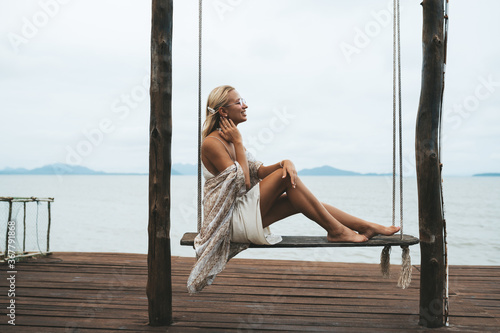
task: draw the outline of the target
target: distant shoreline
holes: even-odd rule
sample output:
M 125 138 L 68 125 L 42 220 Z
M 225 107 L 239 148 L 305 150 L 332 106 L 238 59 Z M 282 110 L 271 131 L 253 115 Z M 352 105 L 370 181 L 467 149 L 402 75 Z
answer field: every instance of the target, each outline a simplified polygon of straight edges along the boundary
M 78 176 L 149 176 L 149 173 L 107 173 L 85 174 L 58 174 L 54 173 L 48 174 L 18 174 L 0 173 L 0 177 L 5 176 L 55 176 L 59 177 Z M 327 177 L 350 178 L 380 178 L 382 175 L 371 175 L 367 174 L 357 175 L 302 175 L 298 174 L 302 177 Z M 443 175 L 444 178 L 496 178 L 500 177 L 500 175 L 486 175 L 482 174 L 480 175 Z M 171 177 L 196 177 L 196 174 L 181 174 L 171 174 Z M 404 178 L 411 178 L 416 179 L 416 175 L 415 174 L 407 176 L 404 176 Z M 393 177 L 389 174 L 384 177 Z
M 112 172 L 96 171 L 89 168 L 77 165 L 72 165 L 56 163 L 29 170 L 24 168 L 7 168 L 0 171 L 0 175 L 56 175 L 60 176 L 69 175 L 118 176 L 144 176 L 149 173 L 119 172 Z M 355 177 L 353 176 L 369 177 L 392 176 L 392 173 L 361 173 L 339 169 L 326 165 L 308 169 L 303 169 L 297 172 L 299 176 L 334 176 Z M 173 164 L 171 170 L 171 176 L 196 176 L 198 171 L 197 165 L 187 164 Z M 471 175 L 451 175 L 445 177 L 500 177 L 500 173 L 479 173 Z

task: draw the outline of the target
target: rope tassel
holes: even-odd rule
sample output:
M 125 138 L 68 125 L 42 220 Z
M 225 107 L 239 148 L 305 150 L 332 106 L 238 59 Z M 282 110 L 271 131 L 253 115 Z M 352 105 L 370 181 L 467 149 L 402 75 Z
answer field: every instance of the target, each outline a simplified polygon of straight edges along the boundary
M 390 274 L 390 258 L 391 246 L 384 246 L 384 247 L 381 253 L 381 260 L 380 264 L 382 275 L 385 278 L 389 278 Z
M 411 281 L 412 270 L 410 253 L 409 248 L 408 246 L 402 246 L 402 263 L 400 275 L 398 282 L 398 287 L 405 289 L 410 285 Z

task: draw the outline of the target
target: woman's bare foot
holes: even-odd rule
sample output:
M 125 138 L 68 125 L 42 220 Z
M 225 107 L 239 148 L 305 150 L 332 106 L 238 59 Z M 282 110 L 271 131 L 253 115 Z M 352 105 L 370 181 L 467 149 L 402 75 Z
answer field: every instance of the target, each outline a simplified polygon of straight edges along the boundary
M 357 233 L 346 227 L 341 233 L 333 234 L 328 233 L 327 238 L 329 242 L 351 242 L 356 243 L 365 242 L 369 239 L 365 236 Z
M 400 230 L 400 227 L 392 226 L 388 226 L 388 227 L 373 223 L 369 223 L 367 226 L 365 230 L 361 230 L 358 232 L 362 235 L 363 235 L 369 239 L 377 235 L 384 235 L 389 236 L 394 234 Z

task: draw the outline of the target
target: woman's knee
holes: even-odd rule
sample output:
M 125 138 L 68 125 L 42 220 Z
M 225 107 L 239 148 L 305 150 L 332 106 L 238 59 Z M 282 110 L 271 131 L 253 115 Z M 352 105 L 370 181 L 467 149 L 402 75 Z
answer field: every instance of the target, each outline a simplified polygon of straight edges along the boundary
M 274 184 L 273 187 L 278 187 L 280 192 L 283 192 L 292 187 L 293 187 L 293 185 L 291 181 L 291 178 L 289 174 L 284 175 L 283 177 L 283 171 L 282 169 L 278 169 L 273 172 L 264 179 L 267 183 L 268 180 L 269 182 Z M 295 183 L 297 184 L 298 177 L 297 176 Z
M 299 179 L 298 176 L 295 176 L 294 181 L 294 183 L 292 183 L 292 179 L 290 175 L 290 174 L 283 175 L 283 171 L 281 168 L 274 172 L 276 172 L 280 179 L 280 181 L 282 185 L 285 189 L 293 187 L 296 185 Z

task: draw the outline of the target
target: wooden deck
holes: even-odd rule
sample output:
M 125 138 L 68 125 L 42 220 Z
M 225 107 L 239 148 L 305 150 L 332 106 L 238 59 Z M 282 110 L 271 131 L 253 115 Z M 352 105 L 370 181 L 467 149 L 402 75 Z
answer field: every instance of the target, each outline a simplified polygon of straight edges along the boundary
M 196 296 L 189 296 L 186 291 L 186 281 L 194 258 L 172 257 L 174 322 L 169 328 L 147 326 L 147 301 L 145 290 L 147 276 L 146 255 L 133 254 L 85 253 L 55 253 L 48 257 L 16 264 L 16 327 L 8 325 L 6 313 L 7 295 L 6 266 L 2 266 L 0 285 L 1 319 L 0 332 L 98 332 L 120 330 L 135 332 L 185 332 L 258 331 L 385 332 L 436 331 L 471 332 L 498 331 L 500 324 L 500 267 L 484 266 L 450 266 L 450 328 L 427 330 L 418 325 L 418 298 L 419 276 L 418 267 L 413 266 L 413 281 L 410 289 L 402 290 L 396 287 L 398 267 L 392 267 L 394 277 L 387 280 L 382 279 L 377 265 L 264 260 L 232 259 L 224 272 L 219 275 L 214 284 Z

